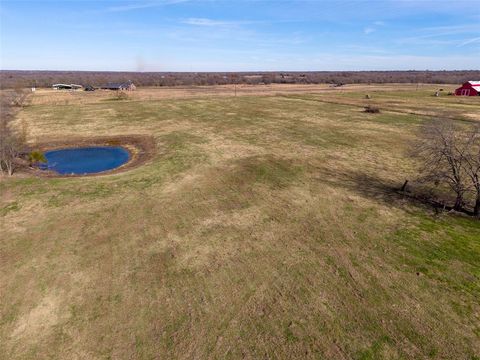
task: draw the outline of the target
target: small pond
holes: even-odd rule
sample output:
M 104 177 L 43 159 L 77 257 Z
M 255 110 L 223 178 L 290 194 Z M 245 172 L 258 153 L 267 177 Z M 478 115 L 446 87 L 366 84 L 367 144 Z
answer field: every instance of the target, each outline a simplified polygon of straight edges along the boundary
M 125 148 L 118 146 L 98 146 L 94 147 L 68 148 L 48 151 L 44 154 L 48 162 L 41 165 L 40 168 L 51 170 L 64 175 L 70 174 L 79 175 L 103 172 L 114 169 L 126 163 L 130 157 L 129 153 Z

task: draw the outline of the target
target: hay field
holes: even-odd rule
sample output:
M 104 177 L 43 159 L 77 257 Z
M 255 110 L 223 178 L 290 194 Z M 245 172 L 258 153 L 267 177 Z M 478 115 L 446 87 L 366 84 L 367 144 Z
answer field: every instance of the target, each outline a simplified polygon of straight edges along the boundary
M 435 86 L 358 85 L 335 89 L 326 86 L 276 87 L 239 90 L 234 98 L 231 88 L 210 88 L 206 91 L 174 89 L 141 89 L 128 100 L 114 100 L 111 92 L 67 93 L 39 90 L 18 116 L 17 123 L 26 122 L 31 143 L 88 136 L 147 135 L 155 137 L 156 152 L 147 164 L 118 174 L 81 178 L 37 178 L 25 175 L 0 180 L 0 348 L 0 358 L 9 359 L 476 359 L 480 358 L 480 222 L 448 214 L 437 216 L 429 209 L 396 196 L 391 189 L 414 177 L 418 169 L 406 153 L 419 125 L 431 115 L 443 114 L 461 121 L 475 121 L 480 111 L 479 98 L 432 97 Z M 381 114 L 365 114 L 362 109 L 369 101 L 381 108 Z

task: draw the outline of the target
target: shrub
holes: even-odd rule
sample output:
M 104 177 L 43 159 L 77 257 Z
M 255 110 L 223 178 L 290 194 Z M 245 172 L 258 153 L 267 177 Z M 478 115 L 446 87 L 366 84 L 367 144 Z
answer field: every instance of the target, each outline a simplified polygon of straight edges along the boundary
M 116 95 L 116 100 L 127 100 L 129 99 L 129 95 L 125 92 L 121 91 L 118 91 Z
M 364 112 L 369 113 L 380 113 L 380 109 L 377 107 L 372 106 L 368 105 L 367 107 L 366 105 Z
M 28 159 L 30 163 L 30 165 L 33 165 L 37 163 L 43 163 L 47 162 L 47 160 L 43 152 L 39 151 L 33 151 L 28 154 Z

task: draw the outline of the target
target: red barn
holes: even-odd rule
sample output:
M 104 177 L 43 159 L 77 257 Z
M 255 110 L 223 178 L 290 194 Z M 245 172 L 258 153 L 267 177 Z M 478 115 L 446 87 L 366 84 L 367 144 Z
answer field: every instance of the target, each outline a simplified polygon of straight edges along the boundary
M 459 88 L 455 90 L 455 95 L 462 96 L 479 96 L 480 94 L 480 80 L 478 81 L 469 81 L 465 83 Z

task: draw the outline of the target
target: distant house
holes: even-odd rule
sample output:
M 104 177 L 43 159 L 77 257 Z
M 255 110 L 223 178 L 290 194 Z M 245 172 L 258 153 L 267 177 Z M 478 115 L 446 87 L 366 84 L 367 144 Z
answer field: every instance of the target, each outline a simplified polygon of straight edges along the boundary
M 74 84 L 62 84 L 58 83 L 60 84 L 53 84 L 52 87 L 55 90 L 76 90 L 82 88 L 82 85 Z
M 113 90 L 123 90 L 132 91 L 136 89 L 136 86 L 130 81 L 126 82 L 120 83 L 109 83 L 106 85 L 101 87 L 102 89 Z
M 480 94 L 480 80 L 478 81 L 468 81 L 465 83 L 459 88 L 455 90 L 455 95 L 460 96 L 479 96 Z

